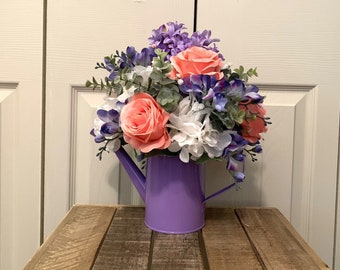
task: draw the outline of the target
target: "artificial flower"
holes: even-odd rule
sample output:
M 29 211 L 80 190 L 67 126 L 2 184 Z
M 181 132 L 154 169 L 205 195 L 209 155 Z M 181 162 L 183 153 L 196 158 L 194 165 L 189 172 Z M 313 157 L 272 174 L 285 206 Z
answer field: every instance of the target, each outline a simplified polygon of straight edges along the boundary
M 185 50 L 170 58 L 170 61 L 173 66 L 173 68 L 169 76 L 171 79 L 182 78 L 187 78 L 191 75 L 204 75 L 215 76 L 217 80 L 223 79 L 223 74 L 221 71 L 223 64 L 222 60 L 217 53 L 211 50 L 208 50 L 202 47 L 193 46 Z
M 243 121 L 241 125 L 242 127 L 242 136 L 251 143 L 253 144 L 258 142 L 261 138 L 260 134 L 266 132 L 267 130 L 265 119 L 266 110 L 259 104 L 241 104 L 240 106 L 241 110 L 247 112 L 247 116 Z
M 120 114 L 121 128 L 123 132 L 124 140 L 137 150 L 146 153 L 154 149 L 166 149 L 170 144 L 170 138 L 165 126 L 169 118 L 169 114 L 149 95 L 145 93 L 138 93 L 132 97 L 130 102 L 124 106 Z
M 154 155 L 176 155 L 184 162 L 203 162 L 210 159 L 225 161 L 227 170 L 231 173 L 236 183 L 244 180 L 244 159 L 249 154 L 253 162 L 257 153 L 262 153 L 261 134 L 267 131 L 268 119 L 263 104 L 264 99 L 256 85 L 247 83 L 250 77 L 257 76 L 257 69 L 251 68 L 246 71 L 243 66 L 234 69 L 225 60 L 216 45 L 219 39 L 211 38 L 211 30 L 197 31 L 189 35 L 183 23 L 169 22 L 160 26 L 152 31 L 148 46 L 138 51 L 133 46 L 129 46 L 123 51 L 105 57 L 103 63 L 98 63 L 96 68 L 104 69 L 110 74 L 99 82 L 95 78 L 86 82 L 86 86 L 106 90 L 108 97 L 102 107 L 98 108 L 92 132 L 96 143 L 103 144 L 98 153 L 100 159 L 103 151 L 115 151 L 127 143 L 138 151 L 138 158 Z

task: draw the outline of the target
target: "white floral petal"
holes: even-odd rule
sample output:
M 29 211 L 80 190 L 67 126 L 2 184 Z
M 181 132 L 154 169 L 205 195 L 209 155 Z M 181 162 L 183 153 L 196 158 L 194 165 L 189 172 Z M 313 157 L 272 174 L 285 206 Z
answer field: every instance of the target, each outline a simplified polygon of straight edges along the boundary
M 110 141 L 107 146 L 108 150 L 110 151 L 114 151 L 114 152 L 118 150 L 121 146 L 121 141 L 119 139 L 115 139 L 115 140 Z
M 179 157 L 182 162 L 187 163 L 189 162 L 189 153 L 186 148 L 183 147 L 180 153 Z
M 181 150 L 181 148 L 177 142 L 175 142 L 177 141 L 173 142 L 169 145 L 168 150 L 171 152 L 177 152 Z
M 179 142 L 182 142 L 186 140 L 187 136 L 186 134 L 179 132 L 175 134 L 172 138 L 172 140 Z

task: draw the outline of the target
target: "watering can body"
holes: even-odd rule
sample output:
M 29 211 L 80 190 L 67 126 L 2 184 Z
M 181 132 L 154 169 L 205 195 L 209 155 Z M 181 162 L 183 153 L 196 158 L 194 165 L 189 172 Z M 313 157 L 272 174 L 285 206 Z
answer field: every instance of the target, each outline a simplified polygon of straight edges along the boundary
M 204 179 L 204 166 L 196 164 L 192 162 L 188 163 L 184 163 L 177 157 L 159 156 L 155 156 L 147 159 L 146 177 L 145 224 L 150 228 L 159 232 L 175 234 L 181 234 L 193 232 L 202 228 L 205 223 L 205 215 L 204 188 L 205 184 Z
M 207 198 L 205 198 L 205 178 L 204 165 L 192 162 L 186 163 L 182 162 L 177 156 L 155 156 L 147 158 L 146 171 L 146 176 L 142 173 L 124 149 L 122 146 L 118 151 L 115 152 L 122 165 L 145 203 L 145 222 L 146 226 L 153 230 L 164 233 L 173 234 L 181 234 L 194 232 L 202 228 L 205 223 L 205 202 Z M 225 190 L 220 190 L 208 198 L 212 198 Z
M 162 156 L 156 156 L 148 158 L 146 166 L 146 176 L 142 173 L 124 149 L 124 147 L 115 152 L 117 156 L 136 188 L 145 203 L 145 222 L 146 226 L 153 230 L 164 233 L 173 234 L 181 234 L 193 232 L 202 228 L 205 224 L 204 179 L 204 166 L 192 162 L 188 163 L 183 163 L 178 157 Z

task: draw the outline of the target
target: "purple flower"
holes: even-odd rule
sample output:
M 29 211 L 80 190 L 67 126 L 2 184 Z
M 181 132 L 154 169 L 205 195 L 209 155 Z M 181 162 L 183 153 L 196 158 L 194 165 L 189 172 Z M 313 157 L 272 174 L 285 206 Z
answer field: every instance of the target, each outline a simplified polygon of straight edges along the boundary
M 108 138 L 115 134 L 119 129 L 119 112 L 113 109 L 107 110 L 102 109 L 98 109 L 97 114 L 98 120 L 96 121 L 97 125 L 95 125 L 95 128 L 91 130 L 90 134 L 95 137 L 95 141 L 96 143 L 100 143 L 104 141 Z
M 218 53 L 220 52 L 216 46 L 215 42 L 219 42 L 220 40 L 216 38 L 215 39 L 211 39 L 211 31 L 209 30 L 204 30 L 202 33 L 198 32 L 198 31 L 193 33 L 191 37 L 191 46 L 197 46 L 212 50 Z M 224 59 L 224 57 L 220 54 L 219 54 L 221 59 L 225 60 Z
M 248 141 L 243 138 L 242 136 L 236 133 L 232 133 L 234 134 L 231 134 L 232 138 L 232 142 L 230 143 L 225 151 L 225 157 L 229 152 L 238 153 L 236 152 L 241 151 L 248 145 Z
M 118 123 L 112 122 L 107 122 L 102 125 L 100 130 L 102 135 L 105 136 L 110 136 L 114 134 L 118 131 L 119 126 Z
M 91 135 L 95 137 L 94 141 L 97 143 L 100 143 L 105 141 L 105 137 L 101 134 L 95 134 L 95 129 L 92 129 L 90 133 Z
M 136 51 L 136 49 L 132 46 L 128 46 L 126 50 L 126 53 L 122 52 L 119 60 L 120 64 L 120 68 L 122 69 L 126 67 L 131 67 L 131 68 L 137 65 L 139 65 L 146 66 L 151 65 L 153 59 L 156 55 L 153 48 L 149 47 L 147 48 L 143 48 L 141 52 L 140 53 Z
M 118 75 L 118 71 L 116 70 L 115 69 L 115 65 L 111 63 L 111 58 L 109 57 L 105 57 L 104 59 L 105 69 L 110 72 L 110 75 L 107 77 L 111 80 L 112 80 Z
M 157 56 L 156 55 L 153 48 L 151 47 L 147 47 L 149 48 L 143 48 L 140 53 L 137 53 L 135 59 L 135 65 L 140 65 L 145 67 L 151 65 L 152 63 L 153 58 Z
M 245 94 L 246 88 L 243 81 L 238 79 L 234 79 L 236 80 L 230 81 L 230 86 L 227 91 L 227 95 L 229 96 L 236 97 L 240 99 L 244 99 L 243 98 Z
M 172 55 L 176 55 L 180 52 L 190 47 L 194 46 L 203 47 L 207 49 L 212 50 L 218 53 L 219 51 L 215 43 L 219 41 L 219 39 L 211 39 L 211 30 L 205 30 L 201 33 L 202 32 L 194 32 L 190 38 L 188 32 L 181 32 L 185 29 L 184 24 L 175 22 L 169 22 L 158 27 L 160 28 L 152 30 L 152 35 L 149 39 L 150 45 L 153 47 L 159 48 L 168 54 L 166 58 L 168 61 Z M 220 53 L 220 58 L 224 59 L 222 55 Z
M 262 146 L 259 144 L 258 144 L 249 151 L 251 151 L 257 153 L 262 153 Z
M 186 29 L 182 23 L 173 22 L 169 22 L 166 24 L 162 24 L 159 28 L 152 31 L 152 35 L 149 39 L 150 45 L 153 47 L 161 49 L 163 51 L 168 53 L 167 60 L 169 60 L 172 55 L 176 55 L 180 52 L 191 46 L 191 41 L 189 37 L 187 32 L 182 32 L 182 30 Z
M 107 110 L 102 109 L 98 109 L 97 114 L 98 118 L 101 120 L 105 122 L 109 122 L 113 121 L 118 122 L 119 118 L 119 112 L 113 109 L 107 111 Z
M 234 159 L 238 161 L 244 161 L 245 157 L 245 154 L 243 154 L 243 151 L 239 151 L 241 152 L 237 152 L 237 153 L 233 155 Z
M 229 157 L 226 167 L 227 170 L 232 171 L 237 171 L 238 169 L 238 165 L 237 161 L 230 157 Z
M 257 86 L 253 85 L 248 85 L 246 89 L 243 101 L 247 101 L 247 100 L 251 99 L 257 103 L 259 103 L 263 102 L 264 97 L 258 93 L 259 89 Z
M 217 93 L 214 95 L 213 102 L 214 106 L 216 110 L 220 112 L 222 111 L 226 111 L 225 109 L 226 103 L 227 105 L 228 100 L 226 99 L 224 94 Z
M 239 183 L 239 182 L 243 182 L 243 181 L 245 178 L 245 174 L 241 172 L 237 172 L 233 174 L 233 176 L 235 180 L 235 181 Z

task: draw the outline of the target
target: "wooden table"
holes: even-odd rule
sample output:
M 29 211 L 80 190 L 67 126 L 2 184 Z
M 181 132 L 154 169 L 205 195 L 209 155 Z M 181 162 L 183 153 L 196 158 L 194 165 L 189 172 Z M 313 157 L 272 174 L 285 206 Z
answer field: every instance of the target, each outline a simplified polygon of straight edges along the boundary
M 146 269 L 214 269 L 218 270 L 225 269 L 329 269 L 325 264 L 314 252 L 298 234 L 278 210 L 273 208 L 207 208 L 206 213 L 206 225 L 202 230 L 195 233 L 180 235 L 170 235 L 154 232 L 144 226 L 144 208 L 140 207 L 80 205 L 73 207 L 55 230 L 40 248 L 24 269 L 78 269 L 82 270 L 89 269 L 103 270 L 108 269 L 131 269 L 135 270 Z

